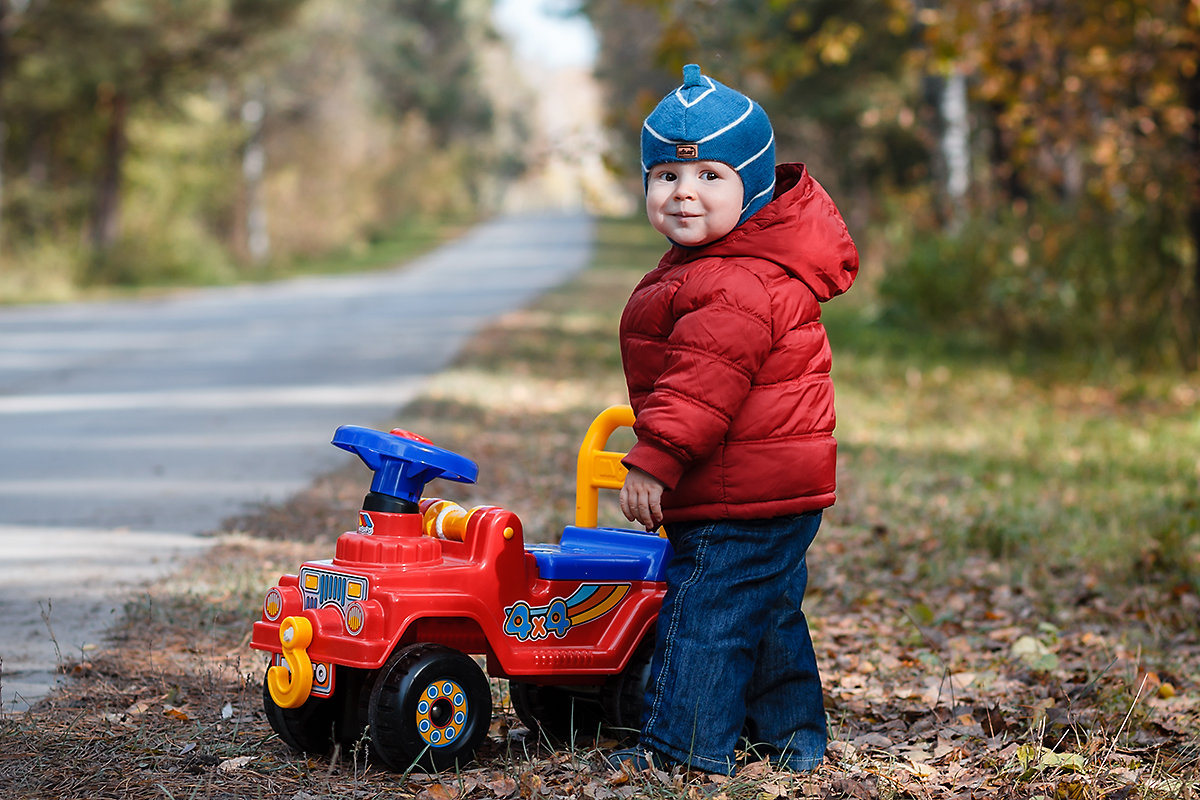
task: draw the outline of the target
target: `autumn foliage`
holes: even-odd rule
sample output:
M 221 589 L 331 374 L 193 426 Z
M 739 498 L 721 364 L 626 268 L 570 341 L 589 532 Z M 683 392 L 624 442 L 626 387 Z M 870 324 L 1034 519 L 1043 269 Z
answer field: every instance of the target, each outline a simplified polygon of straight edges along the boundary
M 1044 350 L 1154 365 L 1200 365 L 1200 272 L 1196 269 L 1200 228 L 1200 6 L 1188 0 L 1105 1 L 1097 0 L 844 0 L 776 0 L 770 3 L 625 0 L 620 5 L 655 22 L 628 37 L 611 2 L 584 3 L 602 33 L 601 74 L 611 82 L 619 123 L 636 125 L 647 87 L 668 89 L 681 64 L 696 60 L 718 77 L 756 96 L 773 116 L 781 157 L 808 162 L 849 215 L 871 267 L 887 275 L 883 298 L 891 319 L 981 339 L 1011 351 Z M 658 65 L 653 73 L 629 69 L 629 63 Z

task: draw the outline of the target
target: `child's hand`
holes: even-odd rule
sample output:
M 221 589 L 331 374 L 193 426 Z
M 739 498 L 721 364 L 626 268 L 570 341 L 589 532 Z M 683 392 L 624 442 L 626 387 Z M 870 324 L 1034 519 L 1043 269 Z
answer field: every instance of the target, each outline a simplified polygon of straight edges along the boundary
M 661 506 L 661 499 L 664 489 L 662 482 L 645 472 L 635 468 L 629 470 L 620 493 L 619 502 L 620 509 L 627 519 L 638 522 L 648 531 L 656 530 L 661 524 L 663 518 Z

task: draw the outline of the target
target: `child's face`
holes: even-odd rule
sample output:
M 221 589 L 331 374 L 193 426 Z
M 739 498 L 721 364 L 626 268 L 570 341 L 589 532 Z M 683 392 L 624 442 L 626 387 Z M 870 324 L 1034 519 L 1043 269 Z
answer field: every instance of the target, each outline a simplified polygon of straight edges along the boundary
M 700 246 L 716 240 L 730 232 L 736 226 L 742 210 L 743 188 L 740 176 L 730 165 L 715 161 L 661 163 L 651 169 L 648 177 L 646 203 L 647 215 L 652 226 L 675 243 L 686 246 Z

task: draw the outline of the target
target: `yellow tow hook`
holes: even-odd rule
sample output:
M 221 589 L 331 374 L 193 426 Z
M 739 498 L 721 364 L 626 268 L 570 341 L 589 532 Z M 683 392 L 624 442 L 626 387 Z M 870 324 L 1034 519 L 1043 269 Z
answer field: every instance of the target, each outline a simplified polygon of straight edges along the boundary
M 310 621 L 305 616 L 289 616 L 282 621 L 279 630 L 283 654 L 288 666 L 274 665 L 268 671 L 267 678 L 270 695 L 280 708 L 297 708 L 304 704 L 311 694 L 313 682 L 313 667 L 306 649 L 312 641 L 313 632 Z

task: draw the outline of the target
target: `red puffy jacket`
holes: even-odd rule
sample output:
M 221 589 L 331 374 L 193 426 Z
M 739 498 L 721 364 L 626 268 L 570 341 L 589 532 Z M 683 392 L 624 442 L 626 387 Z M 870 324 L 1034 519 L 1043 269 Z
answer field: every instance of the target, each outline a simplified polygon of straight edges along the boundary
M 730 518 L 767 518 L 829 507 L 834 502 L 836 461 L 835 420 L 830 348 L 818 305 L 849 289 L 858 271 L 858 253 L 835 204 L 801 164 L 779 165 L 775 200 L 725 237 L 700 248 L 673 247 L 634 290 L 621 319 L 620 336 L 623 363 L 636 422 L 637 441 L 622 463 L 649 473 L 667 485 L 662 505 L 666 522 Z

